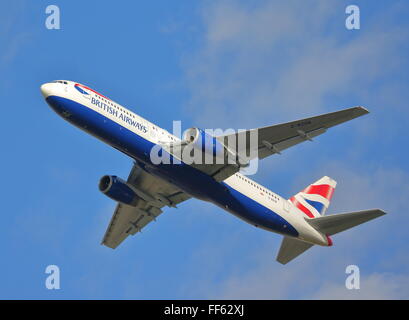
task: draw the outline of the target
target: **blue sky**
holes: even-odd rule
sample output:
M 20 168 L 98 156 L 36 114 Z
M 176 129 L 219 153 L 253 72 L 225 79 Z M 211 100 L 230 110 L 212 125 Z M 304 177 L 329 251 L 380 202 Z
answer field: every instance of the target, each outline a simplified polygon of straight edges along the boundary
M 405 1 L 251 1 L 196 1 L 121 2 L 41 1 L 3 1 L 0 5 L 0 95 L 3 110 L 2 141 L 2 222 L 0 226 L 0 299 L 166 299 L 255 298 L 265 299 L 352 298 L 409 298 L 408 219 L 407 205 L 409 170 L 407 127 L 409 116 L 408 20 L 409 4 Z M 314 248 L 286 267 L 274 262 L 282 237 L 251 227 L 213 205 L 192 200 L 166 212 L 140 234 L 126 240 L 115 252 L 99 244 L 116 204 L 97 190 L 98 179 L 106 173 L 126 177 L 131 166 L 130 159 L 66 123 L 45 104 L 39 90 L 40 84 L 55 79 L 75 80 L 92 87 L 168 130 L 172 130 L 172 120 L 181 120 L 184 128 L 195 126 L 206 128 L 253 128 L 363 104 L 371 111 L 369 115 L 329 131 L 326 135 L 263 161 L 254 179 L 287 198 L 325 174 L 335 178 L 338 184 L 329 213 L 380 207 L 389 215 L 334 237 L 334 248 Z M 345 29 L 345 6 L 356 3 L 361 8 L 361 30 L 351 31 Z M 359 265 L 361 272 L 361 290 L 351 291 L 345 289 L 345 267 L 351 264 Z M 48 4 L 58 5 L 61 11 L 61 30 L 47 30 L 45 9 Z M 61 290 L 47 290 L 45 268 L 53 263 L 61 269 Z

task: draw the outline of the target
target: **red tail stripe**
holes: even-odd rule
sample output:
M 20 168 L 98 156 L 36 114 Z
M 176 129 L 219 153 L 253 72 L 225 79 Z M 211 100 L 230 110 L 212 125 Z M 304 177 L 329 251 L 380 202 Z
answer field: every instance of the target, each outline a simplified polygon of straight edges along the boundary
M 332 197 L 334 192 L 334 188 L 332 186 L 325 184 L 321 185 L 311 185 L 302 191 L 305 193 L 310 194 L 318 194 L 329 200 L 331 200 Z
M 112 100 L 96 91 L 84 85 L 82 85 L 78 83 L 74 84 L 89 90 L 97 94 L 98 95 L 103 97 L 108 100 L 112 101 Z
M 314 218 L 314 216 L 308 208 L 307 208 L 298 201 L 295 197 L 291 197 L 290 200 L 296 207 L 305 213 L 308 217 L 313 218 Z

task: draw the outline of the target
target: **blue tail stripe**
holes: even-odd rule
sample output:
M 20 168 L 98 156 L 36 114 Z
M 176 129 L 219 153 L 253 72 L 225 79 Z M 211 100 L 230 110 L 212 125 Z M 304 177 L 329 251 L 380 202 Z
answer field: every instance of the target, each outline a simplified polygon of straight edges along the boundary
M 304 198 L 306 202 L 310 204 L 312 206 L 320 213 L 322 213 L 324 206 L 324 204 L 320 202 L 309 200 Z

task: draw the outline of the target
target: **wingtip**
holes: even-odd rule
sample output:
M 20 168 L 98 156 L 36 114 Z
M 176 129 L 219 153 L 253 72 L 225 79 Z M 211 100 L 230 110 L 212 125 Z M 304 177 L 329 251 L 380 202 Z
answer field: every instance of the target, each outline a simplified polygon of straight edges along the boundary
M 380 215 L 380 216 L 385 215 L 388 213 L 383 210 L 378 208 L 379 209 L 377 209 Z
M 368 109 L 362 106 L 358 106 L 357 105 L 356 110 L 360 110 L 359 111 L 362 115 L 370 113 Z
M 115 249 L 117 247 L 115 246 L 110 245 L 105 241 L 103 241 L 99 244 L 102 246 L 103 246 L 107 247 L 111 249 Z

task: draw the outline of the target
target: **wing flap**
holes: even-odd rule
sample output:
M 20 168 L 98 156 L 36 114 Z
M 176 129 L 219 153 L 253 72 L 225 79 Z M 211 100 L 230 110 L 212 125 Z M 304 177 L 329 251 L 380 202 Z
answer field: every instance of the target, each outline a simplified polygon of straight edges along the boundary
M 275 144 L 270 143 L 271 147 L 264 145 L 259 148 L 258 157 L 259 159 L 263 159 L 275 153 L 279 153 L 284 150 L 307 140 L 305 136 L 297 135 L 296 136 L 273 143 Z M 309 131 L 306 133 L 310 139 L 314 138 L 326 132 L 327 128 L 320 128 L 315 130 Z M 263 140 L 266 141 L 268 140 Z
M 102 241 L 102 244 L 113 249 L 114 249 L 127 238 L 128 235 L 133 235 L 139 231 L 158 216 L 159 214 L 150 217 L 147 212 L 131 206 L 125 205 L 119 203 L 116 208 L 110 223 Z
M 244 150 L 236 150 L 240 157 L 247 158 L 253 156 L 262 159 L 268 156 L 282 151 L 297 144 L 311 139 L 326 132 L 327 129 L 340 124 L 369 113 L 364 107 L 358 106 L 313 117 L 298 120 L 286 123 L 249 130 L 241 131 L 232 135 L 217 136 L 225 145 L 228 144 L 229 138 L 234 135 L 233 141 L 246 141 Z M 250 146 L 250 139 L 244 137 L 248 137 L 257 130 L 257 137 L 258 145 L 254 146 Z

